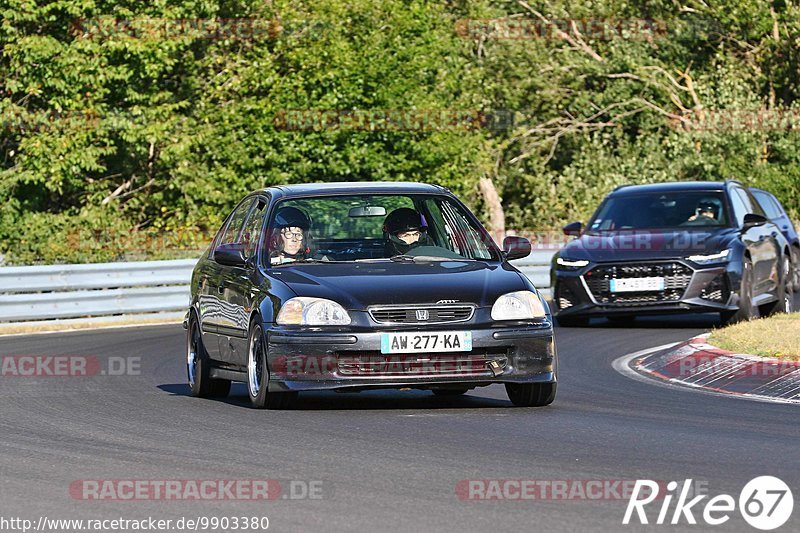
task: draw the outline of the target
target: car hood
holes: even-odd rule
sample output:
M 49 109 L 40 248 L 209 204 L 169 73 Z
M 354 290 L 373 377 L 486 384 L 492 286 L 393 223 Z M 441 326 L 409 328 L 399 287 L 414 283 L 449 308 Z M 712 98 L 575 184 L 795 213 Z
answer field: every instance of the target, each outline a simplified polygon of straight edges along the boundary
M 600 234 L 585 234 L 563 246 L 560 256 L 572 260 L 586 260 L 595 262 L 616 261 L 634 261 L 658 259 L 679 259 L 693 255 L 712 254 L 728 248 L 733 240 L 738 237 L 738 230 L 731 228 L 723 228 L 715 230 L 665 231 L 645 231 L 641 230 L 625 232 L 604 232 Z
M 485 263 L 481 261 L 445 261 L 441 262 L 400 263 L 396 262 L 354 263 L 327 263 L 299 264 L 272 270 L 271 275 L 286 284 L 299 296 L 317 297 L 331 299 L 350 309 L 364 309 L 369 305 L 392 304 L 435 303 L 443 300 L 472 303 L 482 306 L 491 306 L 498 297 L 505 293 L 528 289 L 519 273 L 505 263 Z

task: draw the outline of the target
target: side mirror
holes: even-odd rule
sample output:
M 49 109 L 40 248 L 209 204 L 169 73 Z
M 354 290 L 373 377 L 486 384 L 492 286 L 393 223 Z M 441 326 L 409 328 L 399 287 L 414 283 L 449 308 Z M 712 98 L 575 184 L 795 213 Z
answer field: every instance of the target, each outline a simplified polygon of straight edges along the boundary
M 530 241 L 527 238 L 514 236 L 507 236 L 503 241 L 503 252 L 508 260 L 518 259 L 526 257 L 530 254 L 532 249 Z
M 563 227 L 563 234 L 570 236 L 580 236 L 583 230 L 583 224 L 580 222 L 573 222 Z
M 752 213 L 749 213 L 745 215 L 743 222 L 743 229 L 747 229 L 763 225 L 767 223 L 768 219 L 764 216 Z
M 247 262 L 244 251 L 244 246 L 241 244 L 222 244 L 216 248 L 213 255 L 214 261 L 222 265 L 238 267 L 244 267 Z

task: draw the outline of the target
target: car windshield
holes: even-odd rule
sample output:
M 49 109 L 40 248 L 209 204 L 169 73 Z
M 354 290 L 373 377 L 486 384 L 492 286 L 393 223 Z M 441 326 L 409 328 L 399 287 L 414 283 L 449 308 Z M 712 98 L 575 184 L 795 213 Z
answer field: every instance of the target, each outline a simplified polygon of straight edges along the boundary
M 589 232 L 648 229 L 685 229 L 729 226 L 728 216 L 723 194 L 719 192 L 695 191 L 681 191 L 665 193 L 633 194 L 610 197 L 602 204 L 588 228 Z
M 330 195 L 283 200 L 274 207 L 268 226 L 265 263 L 274 266 L 299 261 L 313 262 L 398 261 L 412 262 L 465 260 L 499 260 L 499 255 L 488 234 L 483 228 L 476 224 L 461 205 L 444 195 Z

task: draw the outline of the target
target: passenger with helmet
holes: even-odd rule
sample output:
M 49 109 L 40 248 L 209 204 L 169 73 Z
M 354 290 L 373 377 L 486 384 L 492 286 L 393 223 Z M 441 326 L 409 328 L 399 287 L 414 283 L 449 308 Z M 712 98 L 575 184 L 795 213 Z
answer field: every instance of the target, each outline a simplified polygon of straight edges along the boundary
M 398 208 L 390 213 L 385 219 L 383 230 L 387 237 L 384 254 L 388 257 L 405 254 L 414 247 L 430 245 L 427 234 L 427 225 L 423 216 L 413 208 Z
M 311 256 L 310 241 L 310 229 L 311 225 L 309 217 L 300 209 L 293 207 L 285 207 L 278 210 L 273 221 L 269 239 L 270 261 L 271 265 L 281 264 L 306 259 Z
M 721 210 L 721 202 L 715 198 L 704 198 L 699 201 L 693 215 L 688 218 L 687 223 L 708 224 L 717 224 L 720 222 L 719 217 Z

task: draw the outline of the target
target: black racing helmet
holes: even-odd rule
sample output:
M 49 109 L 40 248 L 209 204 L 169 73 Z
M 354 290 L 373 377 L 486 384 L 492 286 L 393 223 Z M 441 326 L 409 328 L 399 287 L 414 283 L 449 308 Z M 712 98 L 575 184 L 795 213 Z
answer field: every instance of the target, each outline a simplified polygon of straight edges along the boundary
M 384 224 L 384 231 L 390 235 L 396 236 L 400 232 L 416 230 L 424 232 L 427 228 L 421 214 L 415 210 L 410 208 L 398 208 L 390 213 L 386 218 Z
M 704 212 L 709 212 L 713 213 L 715 219 L 719 219 L 719 216 L 721 211 L 722 205 L 719 199 L 715 198 L 704 198 L 699 201 L 698 202 L 695 213 L 697 215 Z
M 388 237 L 385 247 L 385 253 L 387 257 L 405 254 L 414 247 L 430 245 L 427 235 L 427 225 L 423 216 L 415 210 L 410 208 L 398 208 L 390 213 L 385 219 L 383 229 Z M 418 230 L 420 234 L 419 240 L 413 244 L 408 244 L 400 239 L 397 234 L 402 232 Z

